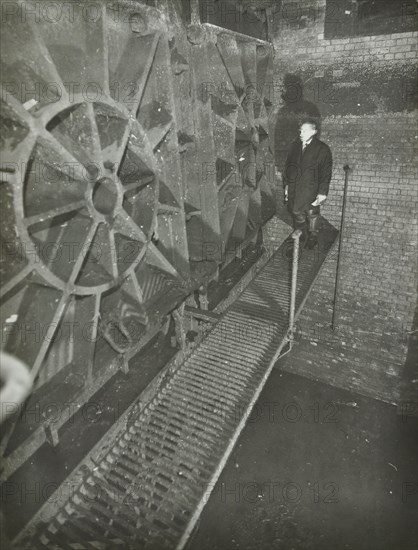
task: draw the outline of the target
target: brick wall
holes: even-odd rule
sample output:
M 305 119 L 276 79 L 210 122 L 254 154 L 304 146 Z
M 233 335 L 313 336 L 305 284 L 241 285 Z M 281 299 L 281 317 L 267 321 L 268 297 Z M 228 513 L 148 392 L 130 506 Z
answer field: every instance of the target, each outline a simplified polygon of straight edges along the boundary
M 383 116 L 370 115 L 337 117 L 328 117 L 324 120 L 322 138 L 332 146 L 335 165 L 333 183 L 328 201 L 323 213 L 338 227 L 342 202 L 343 176 L 342 166 L 347 162 L 352 168 L 350 176 L 346 216 L 343 264 L 344 272 L 344 293 L 362 295 L 373 300 L 392 315 L 402 315 L 405 322 L 412 320 L 415 303 L 417 235 L 417 207 L 418 192 L 417 181 L 418 169 L 411 163 L 417 144 L 417 120 L 414 113 L 388 113 Z
M 322 214 L 339 228 L 344 177 L 343 166 L 346 162 L 353 168 L 350 176 L 342 269 L 343 273 L 341 290 L 342 316 L 360 331 L 376 330 L 383 335 L 390 324 L 392 332 L 401 335 L 412 321 L 416 300 L 417 276 L 417 185 L 418 165 L 414 156 L 418 143 L 416 92 L 417 33 L 413 32 L 324 40 L 325 0 L 305 0 L 299 4 L 284 0 L 280 11 L 275 13 L 275 101 L 277 110 L 284 105 L 278 93 L 285 74 L 290 73 L 299 77 L 304 85 L 304 98 L 317 105 L 322 117 L 322 139 L 330 145 L 334 158 L 334 174 L 328 200 Z M 336 255 L 332 257 L 312 296 L 311 305 L 320 303 L 320 298 L 331 304 Z M 393 341 L 400 344 L 395 350 L 400 364 L 404 348 L 401 337 Z M 378 353 L 383 353 L 381 343 L 375 346 Z

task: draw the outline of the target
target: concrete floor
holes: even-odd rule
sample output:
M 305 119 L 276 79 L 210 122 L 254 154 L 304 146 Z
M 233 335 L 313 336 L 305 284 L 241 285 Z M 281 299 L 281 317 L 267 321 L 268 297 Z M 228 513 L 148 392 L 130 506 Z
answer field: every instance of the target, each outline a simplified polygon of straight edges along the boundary
M 234 450 L 211 495 L 186 550 L 411 550 L 417 548 L 417 416 L 399 415 L 396 407 L 296 375 L 283 372 L 276 366 Z

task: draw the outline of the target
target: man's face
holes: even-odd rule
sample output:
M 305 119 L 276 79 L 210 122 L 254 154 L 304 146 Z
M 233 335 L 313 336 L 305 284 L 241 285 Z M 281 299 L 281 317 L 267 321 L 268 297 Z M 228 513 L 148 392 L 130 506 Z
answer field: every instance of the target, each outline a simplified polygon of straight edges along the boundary
M 305 143 L 311 139 L 317 132 L 317 131 L 314 126 L 308 123 L 304 123 L 300 128 L 300 137 L 302 142 Z

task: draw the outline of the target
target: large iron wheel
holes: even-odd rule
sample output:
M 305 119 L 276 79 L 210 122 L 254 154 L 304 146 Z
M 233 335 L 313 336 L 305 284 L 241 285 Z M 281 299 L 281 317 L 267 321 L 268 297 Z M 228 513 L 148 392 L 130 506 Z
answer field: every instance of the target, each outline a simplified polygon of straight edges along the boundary
M 40 16 L 32 15 L 24 1 L 4 21 L 2 36 L 2 83 L 1 124 L 2 146 L 1 223 L 2 251 L 1 273 L 2 347 L 30 365 L 36 399 L 47 398 L 58 384 L 65 385 L 65 399 L 87 399 L 120 367 L 120 355 L 139 344 L 152 324 L 158 323 L 188 292 L 188 260 L 182 187 L 168 41 L 164 22 L 159 11 L 130 3 L 113 4 L 102 1 L 90 5 L 73 1 L 68 12 L 53 13 L 50 2 L 37 3 Z

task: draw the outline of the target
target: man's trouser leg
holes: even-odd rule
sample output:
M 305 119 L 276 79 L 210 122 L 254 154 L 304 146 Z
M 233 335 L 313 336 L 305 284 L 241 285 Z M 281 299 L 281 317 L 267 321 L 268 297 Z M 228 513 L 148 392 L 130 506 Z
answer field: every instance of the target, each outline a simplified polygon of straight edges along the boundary
M 310 207 L 307 212 L 308 224 L 309 238 L 308 236 L 307 247 L 310 249 L 314 248 L 318 243 L 319 223 L 320 213 L 320 209 L 319 205 L 314 207 Z
M 320 208 L 319 206 L 315 206 L 310 208 L 307 213 L 308 222 L 308 226 L 309 236 L 318 237 L 319 229 Z

